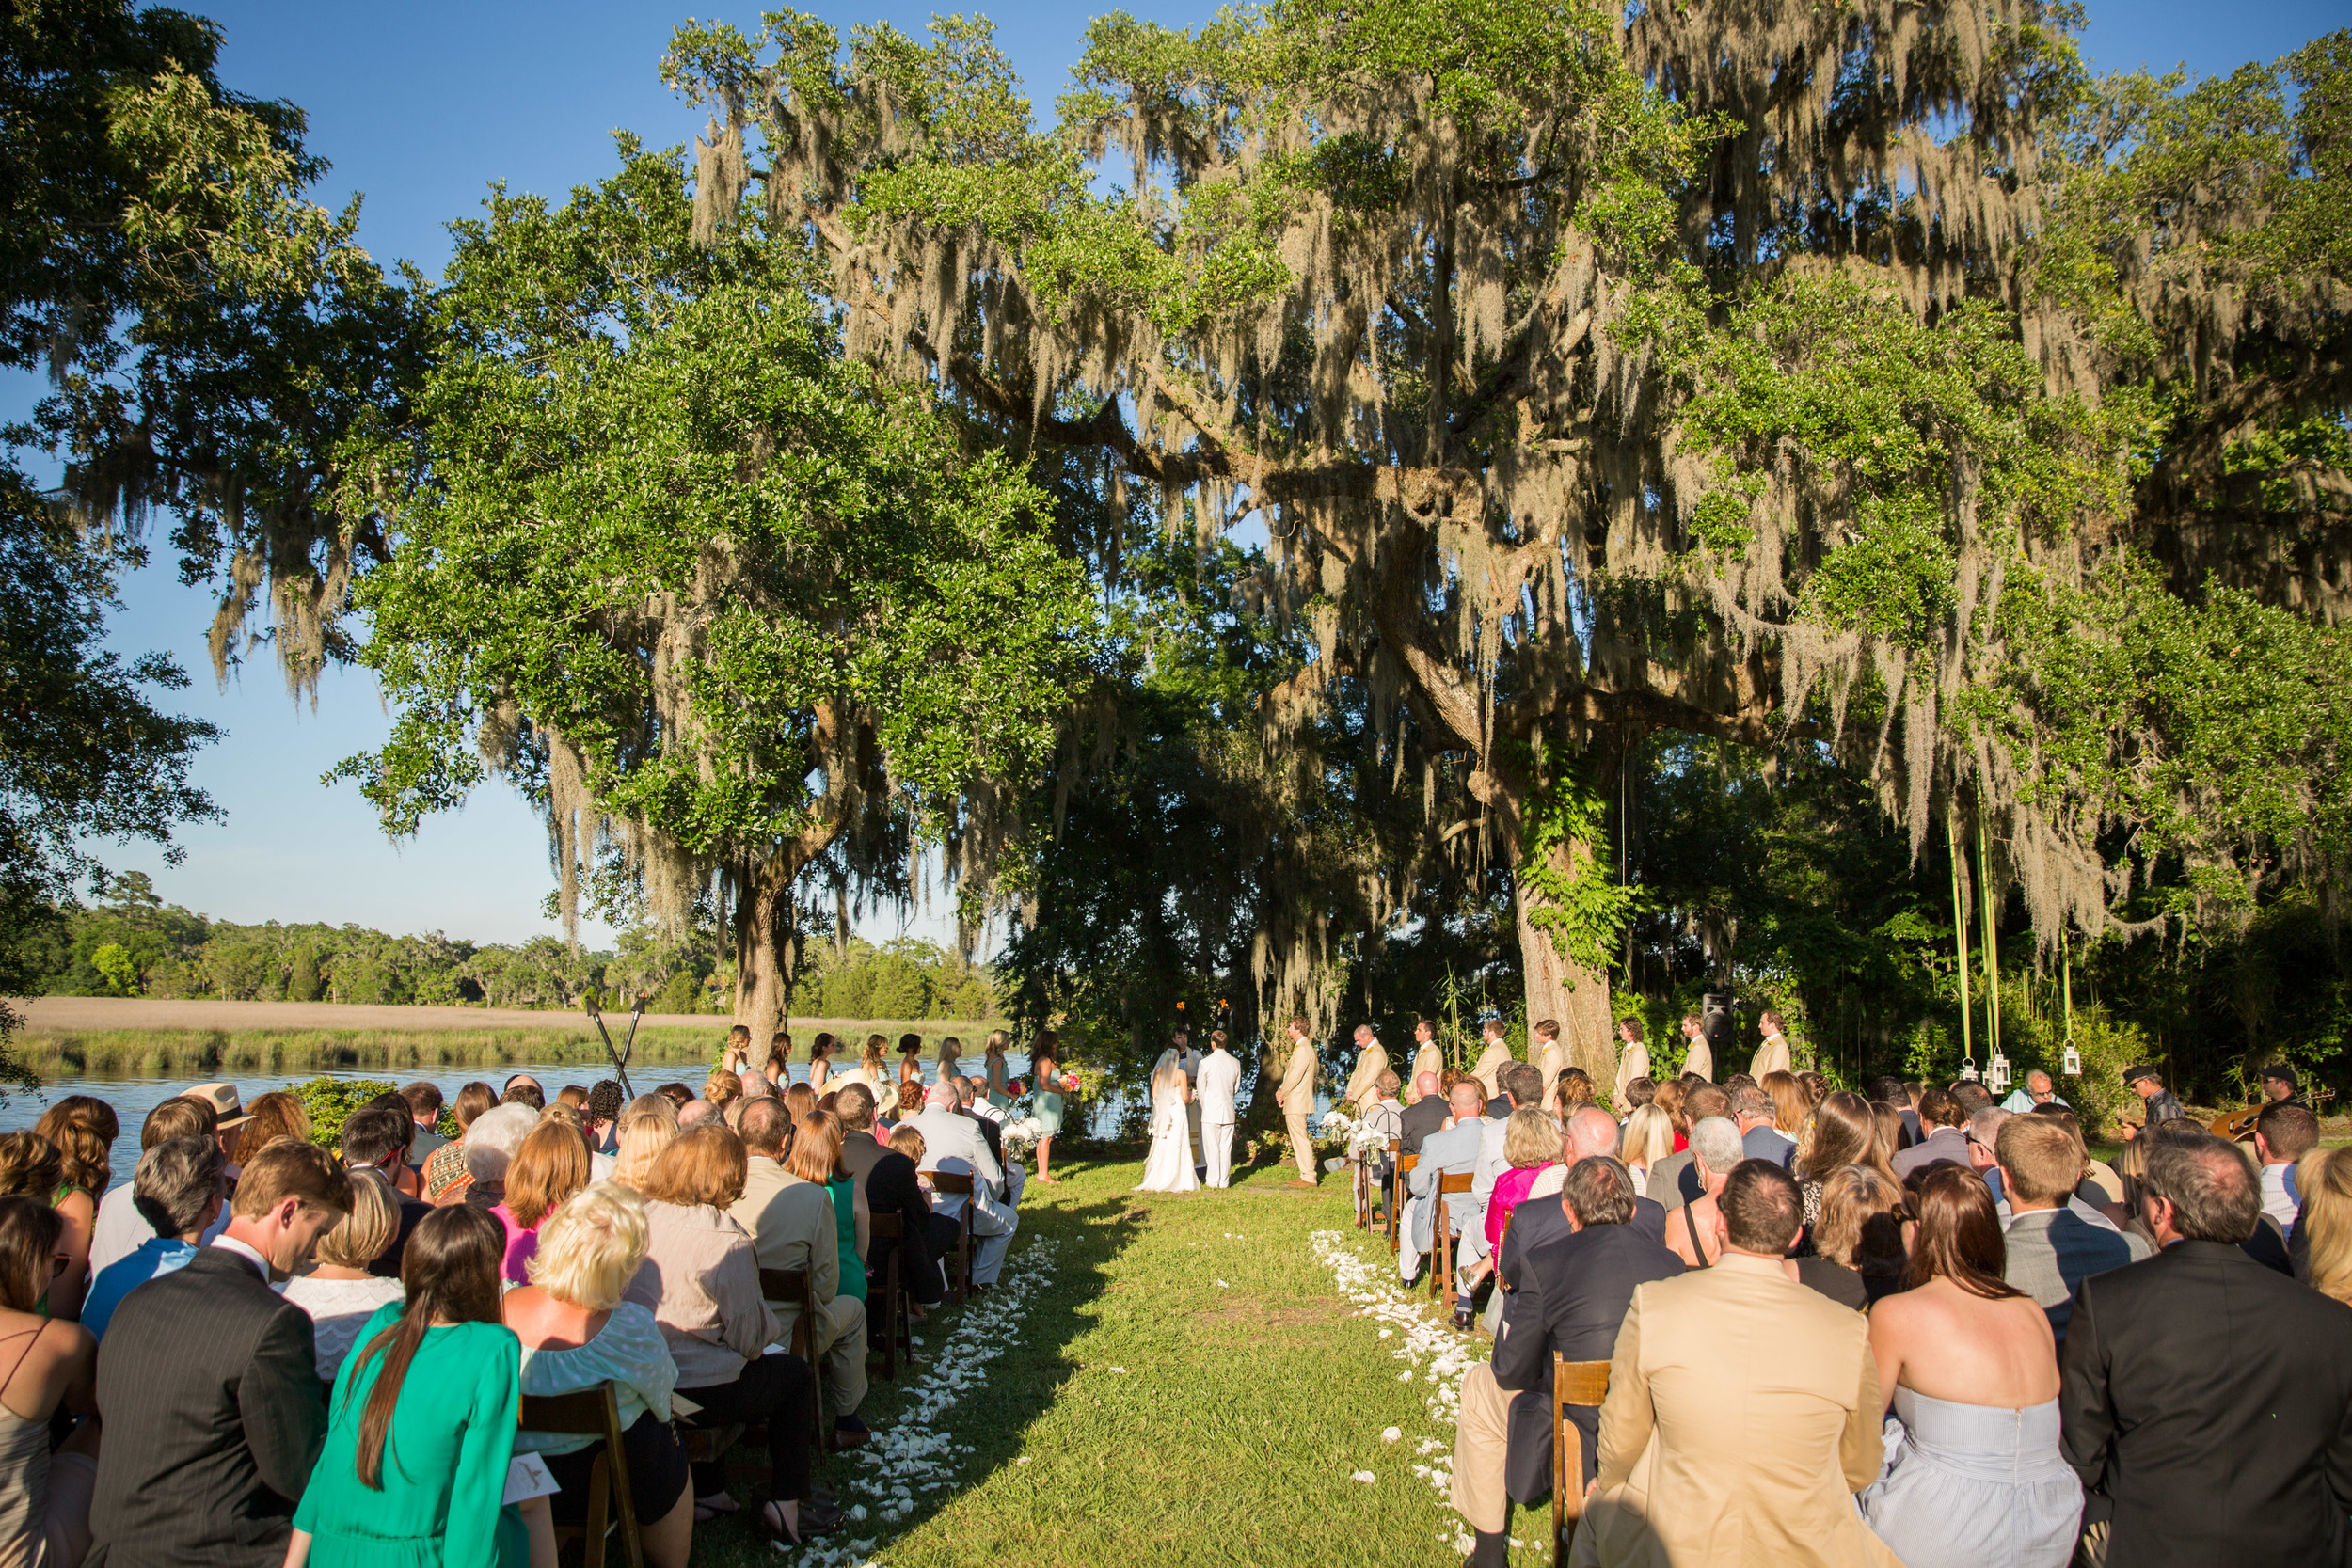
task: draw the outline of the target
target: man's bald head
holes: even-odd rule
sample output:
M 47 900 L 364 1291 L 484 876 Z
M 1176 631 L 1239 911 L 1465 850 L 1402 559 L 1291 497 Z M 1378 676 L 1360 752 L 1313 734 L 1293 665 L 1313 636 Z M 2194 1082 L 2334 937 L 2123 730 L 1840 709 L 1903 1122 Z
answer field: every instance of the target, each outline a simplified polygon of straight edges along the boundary
M 1430 1071 L 1424 1071 L 1417 1075 L 1414 1082 L 1417 1095 L 1423 1097 L 1433 1096 L 1438 1092 L 1441 1082 L 1438 1073 Z
M 1466 1120 L 1483 1115 L 1486 1103 L 1486 1096 L 1483 1086 L 1474 1080 L 1464 1080 L 1454 1085 L 1449 1097 L 1449 1103 L 1456 1118 Z
M 1596 1156 L 1614 1157 L 1618 1149 L 1620 1133 L 1618 1125 L 1610 1113 L 1597 1106 L 1588 1105 L 1581 1108 L 1570 1117 L 1567 1127 L 1568 1163 L 1572 1164 L 1578 1161 Z

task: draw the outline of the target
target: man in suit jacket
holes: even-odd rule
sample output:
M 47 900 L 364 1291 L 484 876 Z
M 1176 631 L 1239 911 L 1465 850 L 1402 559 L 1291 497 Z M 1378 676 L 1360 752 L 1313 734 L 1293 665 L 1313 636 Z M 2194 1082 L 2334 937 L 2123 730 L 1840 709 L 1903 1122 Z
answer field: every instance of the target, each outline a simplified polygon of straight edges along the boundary
M 1535 1066 L 1540 1074 L 1540 1088 L 1536 1096 L 1526 1103 L 1541 1106 L 1548 1103 L 1551 1088 L 1569 1063 L 1568 1053 L 1559 1037 L 1561 1026 L 1556 1020 L 1546 1019 L 1536 1022 L 1532 1031 Z
M 1206 1164 L 1205 1184 L 1215 1189 L 1230 1186 L 1232 1141 L 1237 1118 L 1234 1101 L 1241 1074 L 1241 1063 L 1228 1049 L 1226 1031 L 1216 1030 L 1211 1036 L 1212 1049 L 1200 1065 L 1194 1101 L 1200 1115 L 1200 1137 Z
M 1534 1194 L 1512 1212 L 1497 1259 L 1498 1285 L 1485 1318 L 1490 1331 L 1498 1331 L 1524 1268 L 1524 1259 L 1536 1248 L 1571 1233 L 1564 1209 Z M 1613 1118 L 1598 1106 L 1584 1106 L 1570 1117 L 1564 1138 L 1561 1166 L 1564 1173 L 1588 1158 L 1616 1159 L 1622 1132 Z M 1632 1233 L 1663 1246 L 1666 1212 L 1661 1204 L 1647 1197 L 1636 1196 L 1627 1227 Z
M 407 1138 L 415 1124 L 405 1111 L 382 1107 L 363 1107 L 351 1113 L 339 1139 L 345 1168 L 373 1170 L 383 1178 L 398 1207 L 398 1224 L 393 1240 L 367 1269 L 371 1276 L 397 1278 L 407 1242 L 433 1206 L 401 1192 L 394 1178 L 407 1158 Z
M 867 1391 L 866 1360 L 868 1335 L 865 1299 L 840 1290 L 845 1269 L 865 1270 L 862 1259 L 840 1257 L 836 1214 L 828 1189 L 791 1173 L 783 1163 L 792 1132 L 790 1108 L 779 1098 L 760 1095 L 745 1106 L 739 1130 L 747 1153 L 744 1191 L 728 1212 L 751 1237 L 759 1268 L 807 1271 L 817 1309 L 808 1349 L 823 1365 L 823 1386 L 834 1420 L 831 1445 L 837 1451 L 866 1442 L 870 1433 L 857 1413 Z M 787 1343 L 802 1314 L 799 1300 L 772 1300 L 782 1343 Z
M 898 1250 L 901 1275 L 914 1300 L 929 1307 L 943 1299 L 944 1278 L 929 1239 L 932 1210 L 920 1189 L 915 1163 L 871 1136 L 877 1101 L 874 1088 L 861 1080 L 847 1084 L 833 1095 L 834 1107 L 844 1127 L 841 1164 L 850 1175 L 871 1215 L 897 1214 L 901 1222 L 899 1238 L 873 1237 L 866 1261 L 870 1279 L 881 1280 L 892 1250 Z
M 1287 1029 L 1292 1047 L 1286 1069 L 1276 1092 L 1278 1106 L 1282 1112 L 1299 1175 L 1289 1185 L 1310 1189 L 1316 1185 L 1315 1155 L 1308 1119 L 1314 1107 L 1314 1088 L 1318 1067 L 1315 1050 L 1310 1038 L 1307 1020 L 1294 1017 Z
M 1613 1158 L 1594 1155 L 1568 1167 L 1559 1205 L 1531 1198 L 1512 1215 L 1515 1231 L 1524 1209 L 1558 1210 L 1565 1231 L 1530 1252 L 1498 1333 L 1490 1364 L 1473 1367 L 1463 1383 L 1452 1471 L 1452 1501 L 1475 1533 L 1471 1568 L 1508 1568 L 1508 1502 L 1533 1503 L 1549 1492 L 1553 1450 L 1550 1391 L 1552 1355 L 1575 1361 L 1609 1360 L 1636 1286 L 1679 1275 L 1685 1266 L 1671 1252 L 1629 1228 L 1635 1201 L 1629 1173 Z M 1593 1474 L 1596 1411 L 1571 1411 L 1581 1432 L 1585 1480 Z
M 2090 1275 L 2120 1268 L 2148 1255 L 2143 1241 L 2074 1211 L 2074 1193 L 2083 1169 L 2084 1150 L 2072 1131 L 2051 1116 L 2011 1116 L 1995 1135 L 1995 1160 L 2012 1212 L 2006 1229 L 2004 1277 L 2008 1283 L 2032 1296 L 2048 1315 L 2058 1349 L 2063 1350 L 2077 1288 Z
M 1389 1069 L 1388 1055 L 1369 1023 L 1357 1026 L 1353 1038 L 1358 1053 L 1342 1099 L 1356 1116 L 1366 1114 L 1378 1099 L 1377 1085 L 1380 1074 Z
M 1781 1016 L 1776 1011 L 1767 1010 L 1758 1016 L 1763 1039 L 1752 1056 L 1748 1072 L 1760 1085 L 1767 1073 L 1774 1071 L 1793 1072 L 1790 1047 L 1784 1035 Z
M 1651 1167 L 1645 1186 L 1646 1195 L 1670 1210 L 1704 1196 L 1705 1183 L 1694 1167 L 1693 1154 L 1688 1148 L 1660 1160 Z M 1691 1126 L 1709 1117 L 1730 1117 L 1730 1095 L 1715 1085 L 1705 1085 L 1692 1091 L 1684 1101 L 1684 1114 Z
M 1681 1029 L 1686 1044 L 1686 1052 L 1681 1072 L 1686 1075 L 1693 1074 L 1711 1083 L 1714 1079 L 1713 1050 L 1703 1029 L 1703 1021 L 1699 1014 L 1687 1014 L 1682 1021 Z
M 1436 1071 L 1421 1074 L 1416 1084 L 1418 1098 L 1406 1107 L 1400 1118 L 1401 1132 L 1399 1137 L 1401 1153 L 1419 1155 L 1426 1137 L 1441 1130 L 1451 1114 L 1449 1102 L 1440 1092 L 1440 1077 Z
M 1483 1049 L 1470 1074 L 1480 1083 L 1490 1101 L 1502 1092 L 1497 1074 L 1501 1069 L 1515 1059 L 1504 1038 L 1503 1024 L 1498 1020 L 1488 1019 L 1482 1027 Z
M 2063 1354 L 2063 1450 L 2085 1484 L 2087 1527 L 2106 1527 L 2106 1561 L 2122 1568 L 2224 1563 L 2342 1563 L 2352 1558 L 2352 1317 L 2342 1305 L 2252 1260 L 2242 1249 L 2260 1215 L 2256 1179 L 2233 1146 L 2209 1137 L 2152 1139 L 2143 1187 L 2142 1211 L 2160 1245 L 2155 1257 L 2082 1281 Z
M 1449 1098 L 1455 1123 L 1424 1140 L 1417 1166 L 1406 1177 L 1412 1200 L 1406 1214 L 1399 1254 L 1399 1277 L 1408 1283 L 1418 1275 L 1423 1256 L 1433 1251 L 1437 1237 L 1436 1195 L 1440 1175 L 1474 1175 L 1484 1138 L 1484 1091 L 1475 1079 L 1466 1079 L 1455 1085 Z M 1463 1240 L 1456 1264 L 1470 1260 L 1468 1239 L 1483 1220 L 1473 1194 L 1453 1194 L 1447 1200 L 1454 1229 Z
M 1733 1113 L 1747 1158 L 1766 1159 L 1788 1168 L 1792 1166 L 1796 1142 L 1776 1129 L 1776 1106 L 1771 1096 L 1757 1085 L 1741 1085 L 1730 1092 Z
M 959 1098 L 953 1086 L 943 1081 L 930 1086 L 922 1113 L 900 1124 L 914 1126 L 925 1139 L 926 1150 L 921 1171 L 970 1175 L 973 1179 L 973 1195 L 940 1193 L 932 1209 L 936 1218 L 958 1221 L 967 1201 L 972 1205 L 974 1239 L 972 1276 L 975 1287 L 993 1287 L 1018 1225 L 1018 1210 L 1010 1203 L 1001 1167 L 979 1132 L 979 1123 L 958 1109 Z
M 1921 1142 L 1892 1156 L 1891 1166 L 1898 1178 L 1907 1178 L 1914 1170 L 1940 1162 L 1972 1165 L 1963 1126 L 1968 1117 L 1950 1091 L 1931 1085 L 1920 1094 L 1917 1111 L 1925 1131 Z
M 1620 1116 L 1629 1116 L 1634 1107 L 1629 1088 L 1635 1079 L 1649 1076 L 1649 1066 L 1641 1020 L 1629 1016 L 1618 1022 L 1617 1034 L 1623 1047 L 1612 1098 L 1613 1103 Z
M 1645 1568 L 1743 1568 L 1763 1562 L 1899 1568 L 1892 1552 L 1865 1528 L 1851 1497 L 1876 1478 L 1883 1461 L 1882 1397 L 1865 1318 L 1787 1276 L 1782 1259 L 1802 1227 L 1803 1204 L 1794 1178 L 1769 1162 L 1741 1161 L 1727 1179 L 1713 1222 L 1721 1250 L 1713 1266 L 1636 1287 L 1613 1350 L 1609 1391 L 1599 1418 L 1597 1483 L 1575 1539 L 1575 1561 Z
M 327 1152 L 309 1144 L 281 1140 L 245 1164 L 226 1230 L 183 1267 L 132 1290 L 113 1314 L 97 1374 L 97 1400 L 106 1421 L 91 1510 L 93 1544 L 87 1564 L 128 1568 L 279 1568 L 286 1558 L 293 1513 L 322 1449 L 326 1425 L 310 1317 L 269 1288 L 310 1259 L 318 1238 L 351 1211 L 350 1179 Z
M 1428 1074 L 1434 1085 L 1441 1076 L 1445 1067 L 1444 1053 L 1436 1040 L 1437 1027 L 1433 1021 L 1424 1018 L 1417 1021 L 1415 1027 L 1415 1051 L 1406 1082 L 1417 1086 L 1424 1074 Z M 1434 1086 L 1428 1093 L 1436 1093 Z

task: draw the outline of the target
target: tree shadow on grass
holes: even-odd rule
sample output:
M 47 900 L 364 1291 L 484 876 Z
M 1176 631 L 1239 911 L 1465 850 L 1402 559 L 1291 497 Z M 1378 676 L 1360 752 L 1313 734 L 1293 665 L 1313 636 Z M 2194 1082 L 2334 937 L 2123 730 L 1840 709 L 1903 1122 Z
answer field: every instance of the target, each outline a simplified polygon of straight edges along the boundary
M 818 1456 L 815 1480 L 834 1493 L 845 1509 L 863 1502 L 870 1515 L 810 1543 L 815 1548 L 838 1550 L 853 1541 L 871 1541 L 870 1556 L 882 1557 L 947 1506 L 1019 1459 L 1029 1426 L 1050 1407 L 1080 1368 L 1068 1348 L 1094 1326 L 1089 1307 L 1107 1290 L 1109 1265 L 1129 1246 L 1148 1218 L 1151 1194 L 1118 1193 L 1082 1203 L 1037 1199 L 1056 1190 L 1050 1187 L 1025 1196 L 1020 1231 L 1006 1262 L 1009 1272 L 1025 1249 L 1049 1241 L 1057 1248 L 1052 1277 L 1008 1327 L 1009 1343 L 988 1369 L 984 1388 L 965 1391 L 946 1412 L 938 1428 L 970 1449 L 946 1465 L 952 1482 L 929 1493 L 917 1490 L 906 1515 L 885 1523 L 875 1510 L 874 1494 L 899 1479 L 860 1452 Z M 777 1563 L 778 1558 L 753 1534 L 750 1522 L 765 1497 L 768 1466 L 765 1449 L 739 1444 L 729 1455 L 730 1490 L 744 1506 L 741 1513 L 696 1525 L 692 1557 L 696 1564 Z M 919 1361 L 910 1366 L 902 1356 L 895 1384 L 873 1374 L 861 1414 L 879 1436 L 916 1404 L 914 1387 L 933 1370 L 937 1354 L 958 1328 L 965 1309 L 941 1307 L 917 1327 Z M 1088 1154 L 1056 1161 L 1057 1169 L 1078 1177 L 1107 1164 L 1133 1164 L 1113 1147 L 1090 1146 Z

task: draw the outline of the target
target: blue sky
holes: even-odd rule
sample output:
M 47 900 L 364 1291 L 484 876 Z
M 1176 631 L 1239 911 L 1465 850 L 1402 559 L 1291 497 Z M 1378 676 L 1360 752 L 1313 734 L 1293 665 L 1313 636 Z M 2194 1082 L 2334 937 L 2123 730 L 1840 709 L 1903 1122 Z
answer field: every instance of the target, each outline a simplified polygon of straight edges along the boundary
M 700 120 L 657 80 L 658 60 L 685 7 L 534 0 L 410 0 L 393 7 L 342 0 L 178 0 L 225 28 L 221 76 L 239 91 L 293 101 L 310 113 L 310 148 L 335 165 L 320 195 L 333 206 L 364 192 L 360 241 L 383 262 L 407 259 L 436 276 L 448 256 L 447 221 L 474 214 L 490 181 L 554 196 L 610 171 L 612 130 L 628 128 L 658 147 L 690 139 Z M 167 562 L 129 580 L 112 639 L 122 648 L 169 650 L 196 678 L 176 705 L 218 722 L 228 735 L 198 762 L 196 775 L 228 817 L 183 831 L 184 863 L 168 868 L 145 846 L 104 850 L 111 864 L 150 870 L 167 899 L 220 918 L 352 922 L 398 932 L 437 929 L 477 940 L 516 941 L 558 928 L 539 912 L 552 883 L 543 827 L 510 790 L 493 784 L 404 845 L 388 844 L 354 787 L 318 783 L 336 759 L 376 744 L 388 725 L 371 676 L 343 673 L 322 682 L 316 709 L 291 702 L 264 649 L 225 691 L 215 688 L 203 644 L 212 604 L 204 590 L 181 588 Z M 2186 66 L 2210 74 L 2283 54 L 2344 21 L 2339 8 L 2299 0 L 2225 6 L 2171 0 L 2094 0 L 2085 45 L 2099 70 Z M 1000 14 L 998 39 L 1043 109 L 1062 88 L 1095 6 L 1032 0 Z M 903 930 L 946 942 L 953 928 L 945 908 L 867 917 L 862 933 L 878 942 Z M 884 20 L 919 34 L 932 12 L 923 6 L 813 6 L 836 27 Z M 1198 24 L 1215 9 L 1197 3 L 1134 8 L 1173 27 Z M 756 9 L 731 4 L 707 15 L 755 27 Z

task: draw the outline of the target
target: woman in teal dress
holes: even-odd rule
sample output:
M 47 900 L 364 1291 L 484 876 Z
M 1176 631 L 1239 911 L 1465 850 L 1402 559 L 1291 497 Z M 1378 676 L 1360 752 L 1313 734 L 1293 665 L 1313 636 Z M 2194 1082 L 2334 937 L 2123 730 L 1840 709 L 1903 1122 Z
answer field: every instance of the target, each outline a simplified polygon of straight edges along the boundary
M 1031 1101 L 1031 1115 L 1040 1127 L 1035 1147 L 1037 1168 L 1034 1180 L 1053 1185 L 1058 1180 L 1048 1173 L 1052 1140 L 1062 1129 L 1064 1101 L 1058 1059 L 1058 1041 L 1054 1030 L 1041 1031 L 1033 1043 L 1030 1053 L 1034 1085 Z
M 829 1111 L 818 1111 L 797 1128 L 786 1167 L 800 1179 L 826 1187 L 835 1213 L 839 1273 L 836 1294 L 867 1300 L 865 1262 L 868 1246 L 868 1227 L 860 1225 L 862 1200 L 857 1196 L 853 1178 L 839 1163 L 845 1131 L 837 1116 Z
M 505 1240 L 499 1223 L 481 1208 L 460 1205 L 436 1209 L 416 1227 L 402 1259 L 405 1303 L 389 1303 L 373 1317 L 337 1378 L 326 1444 L 297 1508 L 286 1568 L 526 1568 L 530 1559 L 529 1534 L 516 1509 L 501 1505 L 517 1429 L 520 1344 L 501 1321 L 500 1274 Z
M 990 1104 L 999 1112 L 1009 1112 L 1012 1104 L 1012 1100 L 1007 1089 L 1008 1077 L 1006 1054 L 1010 1037 L 1003 1030 L 993 1030 L 987 1036 L 984 1046 L 984 1063 L 986 1092 Z

